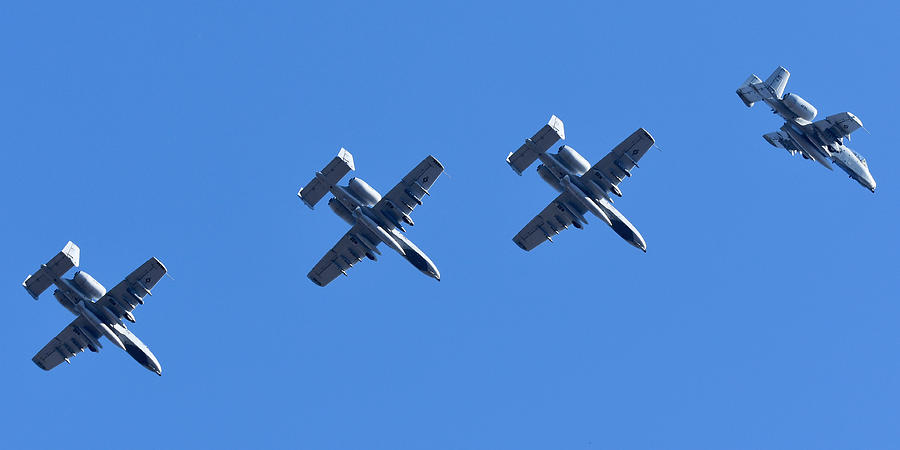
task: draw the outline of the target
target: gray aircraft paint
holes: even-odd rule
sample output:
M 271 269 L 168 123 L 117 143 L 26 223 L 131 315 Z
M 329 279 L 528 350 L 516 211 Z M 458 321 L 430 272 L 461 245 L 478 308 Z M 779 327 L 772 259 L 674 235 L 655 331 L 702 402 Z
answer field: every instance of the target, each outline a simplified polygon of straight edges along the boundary
M 810 103 L 795 94 L 784 92 L 790 74 L 784 67 L 778 67 L 764 83 L 757 75 L 752 75 L 735 91 L 747 107 L 751 107 L 758 101 L 762 100 L 787 122 L 778 131 L 765 134 L 764 139 L 773 146 L 783 148 L 793 155 L 799 153 L 806 159 L 811 159 L 833 171 L 830 161 L 835 163 L 853 179 L 874 193 L 876 187 L 876 183 L 870 172 L 865 158 L 843 144 L 844 137 L 848 138 L 852 132 L 862 127 L 862 122 L 854 115 L 848 112 L 839 113 L 813 122 L 818 112 Z
M 97 353 L 102 346 L 98 338 L 104 336 L 146 368 L 161 376 L 161 366 L 149 348 L 122 324 L 121 318 L 134 322 L 131 312 L 136 306 L 143 303 L 143 299 L 167 271 L 157 258 L 151 258 L 108 292 L 97 280 L 81 270 L 70 279 L 61 278 L 67 271 L 79 265 L 80 249 L 73 243 L 69 241 L 62 251 L 23 282 L 25 289 L 35 299 L 52 284 L 58 286 L 53 294 L 59 303 L 76 316 L 76 319 L 34 356 L 33 361 L 44 370 L 49 370 L 86 349 Z
M 545 241 L 552 241 L 552 237 L 572 225 L 580 230 L 587 221 L 584 214 L 590 212 L 612 228 L 622 238 L 637 248 L 646 252 L 646 242 L 637 230 L 612 204 L 610 192 L 618 197 L 623 196 L 617 185 L 622 181 L 632 176 L 631 170 L 638 166 L 638 162 L 655 141 L 645 129 L 640 128 L 618 145 L 597 164 L 589 166 L 586 160 L 571 147 L 563 145 L 556 154 L 547 152 L 561 139 L 565 139 L 564 126 L 561 120 L 555 116 L 531 138 L 527 139 L 521 147 L 507 156 L 507 163 L 519 175 L 538 159 L 543 163 L 536 168 L 539 176 L 561 194 L 512 239 L 520 248 L 529 251 Z
M 416 206 L 421 205 L 424 197 L 430 195 L 429 189 L 444 170 L 441 162 L 429 155 L 384 196 L 359 178 L 351 178 L 347 186 L 339 186 L 340 180 L 355 168 L 352 155 L 342 147 L 337 156 L 305 186 L 298 193 L 298 197 L 311 209 L 329 192 L 333 195 L 328 204 L 332 211 L 352 227 L 312 269 L 307 276 L 316 285 L 325 286 L 339 275 L 347 275 L 347 270 L 365 257 L 375 261 L 380 253 L 376 246 L 382 242 L 402 256 L 421 272 L 439 281 L 440 273 L 429 257 L 402 234 L 405 230 L 404 225 L 415 226 L 410 214 Z

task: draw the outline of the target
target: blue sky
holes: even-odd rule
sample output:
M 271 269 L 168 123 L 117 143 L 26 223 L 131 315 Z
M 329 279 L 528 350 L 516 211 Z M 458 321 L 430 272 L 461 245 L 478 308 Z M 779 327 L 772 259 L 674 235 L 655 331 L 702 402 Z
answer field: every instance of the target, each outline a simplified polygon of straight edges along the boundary
M 2 447 L 249 448 L 369 449 L 724 448 L 892 448 L 900 442 L 898 330 L 898 126 L 897 4 L 824 2 L 788 4 L 648 3 L 638 5 L 567 2 L 475 3 L 186 2 L 146 5 L 64 3 L 7 5 L 0 16 L 3 150 L 0 288 L 8 316 L 0 330 Z M 512 244 L 511 237 L 555 196 L 532 169 L 518 178 L 503 160 L 553 114 L 565 120 L 567 142 L 593 163 L 639 126 L 649 129 L 663 150 L 649 152 L 615 204 L 647 238 L 647 255 L 628 245 L 597 220 L 527 254 Z M 343 145 L 355 155 L 357 175 L 384 193 L 428 153 L 447 167 L 407 234 L 441 269 L 439 284 L 388 251 L 377 263 L 365 261 L 324 289 L 311 284 L 304 275 L 347 229 L 323 204 L 310 212 L 295 194 Z M 109 288 L 152 255 L 170 268 L 131 328 L 159 357 L 164 375 L 158 378 L 112 346 L 44 374 L 29 359 L 72 319 L 48 292 L 34 303 L 19 283 L 70 240 L 82 247 L 82 267 Z M 867 157 L 879 187 L 874 195 L 848 178 L 770 146 L 760 137 L 782 125 L 762 104 L 748 110 L 733 92 L 751 72 L 764 78 L 780 64 L 793 73 L 787 88 L 809 100 L 823 116 L 851 110 L 872 134 L 857 131 L 849 145 Z

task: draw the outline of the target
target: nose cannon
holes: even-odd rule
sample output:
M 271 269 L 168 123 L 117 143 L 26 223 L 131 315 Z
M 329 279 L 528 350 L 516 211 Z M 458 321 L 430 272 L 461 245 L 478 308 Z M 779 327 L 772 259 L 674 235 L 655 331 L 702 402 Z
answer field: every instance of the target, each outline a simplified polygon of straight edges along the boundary
M 403 235 L 399 233 L 394 233 L 397 242 L 404 250 L 403 256 L 416 268 L 426 275 L 439 281 L 441 278 L 440 273 L 436 266 L 424 252 L 417 247 Z
M 158 360 L 144 343 L 128 329 L 120 325 L 115 325 L 114 330 L 124 345 L 125 351 L 136 361 L 141 365 L 151 371 L 161 376 L 161 366 Z

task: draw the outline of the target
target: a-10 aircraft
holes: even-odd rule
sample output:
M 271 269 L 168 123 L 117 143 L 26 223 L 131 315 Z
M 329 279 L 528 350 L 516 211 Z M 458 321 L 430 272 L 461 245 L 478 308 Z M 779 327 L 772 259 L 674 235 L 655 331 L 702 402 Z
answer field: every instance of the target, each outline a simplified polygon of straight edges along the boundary
M 618 145 L 593 167 L 571 147 L 564 145 L 554 154 L 547 152 L 558 140 L 565 139 L 563 122 L 554 115 L 547 124 L 517 150 L 507 156 L 507 162 L 517 174 L 522 175 L 523 171 L 538 159 L 543 163 L 537 167 L 538 175 L 560 193 L 546 208 L 522 229 L 512 240 L 521 248 L 528 252 L 545 241 L 552 241 L 552 237 L 572 225 L 580 230 L 586 222 L 585 213 L 589 211 L 608 225 L 622 238 L 646 253 L 646 242 L 638 231 L 612 204 L 609 193 L 622 197 L 618 183 L 632 175 L 631 171 L 650 147 L 654 145 L 654 139 L 645 129 L 640 128 Z
M 60 304 L 78 317 L 34 356 L 33 361 L 42 369 L 49 370 L 86 349 L 97 353 L 102 346 L 98 340 L 104 336 L 146 368 L 161 376 L 161 366 L 148 347 L 126 328 L 121 319 L 136 322 L 131 312 L 142 302 L 167 270 L 157 258 L 151 258 L 109 291 L 84 271 L 77 271 L 71 279 L 61 278 L 67 271 L 79 265 L 80 249 L 70 241 L 60 252 L 22 283 L 26 290 L 35 300 L 53 283 L 58 288 L 52 293 Z
M 422 200 L 443 170 L 441 163 L 432 156 L 428 156 L 383 197 L 360 178 L 350 178 L 348 186 L 338 186 L 339 181 L 350 171 L 355 169 L 352 155 L 342 147 L 337 156 L 303 188 L 297 194 L 311 210 L 329 191 L 334 196 L 327 204 L 335 213 L 352 227 L 324 257 L 309 271 L 308 278 L 319 286 L 325 286 L 339 275 L 347 275 L 346 270 L 366 257 L 374 261 L 381 254 L 377 247 L 381 241 L 397 252 L 423 273 L 439 281 L 440 273 L 429 257 L 402 234 L 405 230 L 403 225 L 415 225 L 410 215 L 416 206 L 422 204 Z
M 783 94 L 790 74 L 784 67 L 778 67 L 764 83 L 757 75 L 752 75 L 735 91 L 748 108 L 759 100 L 763 100 L 786 121 L 779 131 L 769 133 L 763 136 L 771 145 L 785 149 L 793 155 L 799 153 L 806 159 L 814 160 L 833 171 L 829 158 L 846 172 L 850 177 L 874 193 L 876 187 L 876 183 L 869 170 L 866 159 L 843 144 L 843 138 L 849 138 L 853 131 L 863 127 L 862 122 L 852 113 L 844 112 L 829 116 L 824 119 L 813 122 L 817 114 L 817 109 L 800 97 L 793 93 Z

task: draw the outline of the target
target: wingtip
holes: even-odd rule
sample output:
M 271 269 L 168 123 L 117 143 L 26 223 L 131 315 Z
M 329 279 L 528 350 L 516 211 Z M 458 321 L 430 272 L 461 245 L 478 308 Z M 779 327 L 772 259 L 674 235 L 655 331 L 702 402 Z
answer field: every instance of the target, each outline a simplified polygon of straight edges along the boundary
M 653 137 L 649 132 L 649 131 L 642 127 L 641 127 L 636 131 L 643 134 L 650 139 L 651 143 L 655 143 L 655 139 Z
M 444 167 L 442 163 L 435 157 L 432 155 L 428 155 L 427 159 L 436 164 L 439 168 L 444 169 Z
M 323 285 L 320 281 L 313 277 L 308 275 L 307 278 L 316 285 L 320 287 L 324 287 L 324 283 Z

